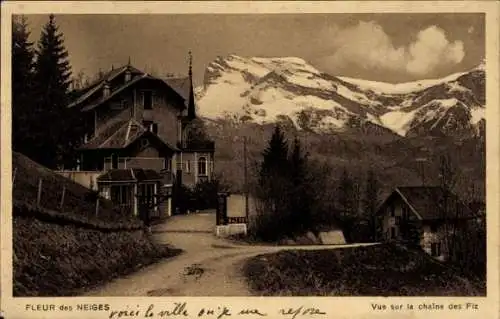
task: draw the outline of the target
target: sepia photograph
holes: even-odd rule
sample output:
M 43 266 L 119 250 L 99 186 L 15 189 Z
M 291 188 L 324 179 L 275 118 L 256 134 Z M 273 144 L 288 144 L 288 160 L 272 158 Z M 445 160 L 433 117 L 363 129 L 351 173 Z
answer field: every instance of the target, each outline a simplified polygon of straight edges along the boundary
M 23 297 L 432 297 L 417 309 L 435 313 L 453 308 L 433 297 L 469 297 L 455 307 L 463 312 L 475 310 L 477 297 L 490 297 L 487 240 L 486 194 L 497 196 L 487 188 L 487 123 L 487 61 L 486 12 L 435 12 L 171 13 L 67 13 L 55 10 L 41 13 L 13 13 L 9 22 L 10 52 L 11 192 L 11 220 L 2 212 L 2 233 L 6 222 L 11 223 L 12 247 L 7 264 L 2 243 L 2 296 Z M 303 306 L 293 310 L 280 310 L 281 318 L 325 318 L 324 309 Z M 58 309 L 48 301 L 22 305 L 23 310 L 39 315 Z M 142 315 L 133 302 L 122 312 L 112 310 L 105 318 L 130 318 Z M 110 311 L 106 298 L 78 305 L 78 310 Z M 157 317 L 187 316 L 188 304 L 180 302 Z M 268 315 L 252 307 L 237 314 L 254 318 Z M 214 311 L 203 308 L 192 316 L 214 318 Z M 385 311 L 384 304 L 368 304 L 367 309 Z M 218 318 L 230 315 L 225 306 Z

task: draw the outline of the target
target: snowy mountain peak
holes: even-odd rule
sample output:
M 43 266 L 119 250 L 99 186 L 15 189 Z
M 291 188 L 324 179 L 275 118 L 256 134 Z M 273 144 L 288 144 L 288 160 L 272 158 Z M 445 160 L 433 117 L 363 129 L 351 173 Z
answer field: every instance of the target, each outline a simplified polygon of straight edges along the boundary
M 392 131 L 400 135 L 417 134 L 424 132 L 444 131 L 448 134 L 453 130 L 474 131 L 474 126 L 484 118 L 484 65 L 467 72 L 453 74 L 441 79 L 422 80 L 406 83 L 394 84 L 342 77 L 337 77 L 323 73 L 299 57 L 242 57 L 234 54 L 224 57 L 219 57 L 210 63 L 206 69 L 203 87 L 197 90 L 198 104 L 201 115 L 213 119 L 224 117 L 239 121 L 250 121 L 262 124 L 283 121 L 291 122 L 300 129 L 322 132 L 329 131 L 342 131 L 351 129 L 354 123 L 361 123 L 378 126 Z

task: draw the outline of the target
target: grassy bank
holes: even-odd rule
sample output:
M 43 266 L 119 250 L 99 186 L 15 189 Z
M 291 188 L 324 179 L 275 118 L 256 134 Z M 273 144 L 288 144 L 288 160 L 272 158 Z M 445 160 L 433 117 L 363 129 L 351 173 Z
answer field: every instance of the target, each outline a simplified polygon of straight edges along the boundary
M 97 194 L 86 188 L 36 163 L 19 153 L 13 153 L 13 272 L 13 296 L 74 296 L 89 288 L 134 271 L 153 262 L 180 254 L 179 250 L 156 246 L 144 231 L 143 222 L 134 216 L 121 214 L 108 199 L 100 198 L 96 211 Z
M 177 255 L 181 251 L 163 247 L 155 246 L 141 229 L 135 230 L 112 230 L 106 231 L 76 226 L 71 224 L 60 224 L 43 221 L 32 217 L 17 216 L 13 217 L 13 252 L 14 256 L 13 265 L 13 296 L 74 296 L 86 289 L 106 282 L 116 277 L 127 274 L 161 259 Z
M 423 253 L 408 252 L 404 249 L 391 245 L 378 245 L 374 246 L 312 251 L 285 251 L 274 254 L 260 255 L 249 260 L 244 267 L 244 272 L 251 288 L 257 295 L 272 296 L 304 296 L 308 295 L 325 296 L 472 296 L 485 295 L 486 288 L 484 283 L 474 283 L 457 275 L 454 271 L 437 262 L 433 261 Z

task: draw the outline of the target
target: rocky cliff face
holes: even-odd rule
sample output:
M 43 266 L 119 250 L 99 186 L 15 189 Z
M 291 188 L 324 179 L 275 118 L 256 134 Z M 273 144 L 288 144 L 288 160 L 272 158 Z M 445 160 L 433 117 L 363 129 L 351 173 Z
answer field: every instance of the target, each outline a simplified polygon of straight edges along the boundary
M 273 123 L 278 121 L 287 122 L 299 129 L 313 131 L 317 133 L 338 132 L 361 129 L 384 134 L 394 133 L 401 136 L 442 135 L 476 135 L 484 124 L 485 108 L 485 68 L 482 64 L 468 72 L 459 73 L 440 79 L 393 84 L 333 76 L 320 71 L 302 59 L 293 57 L 269 58 L 247 58 L 234 55 L 219 57 L 208 65 L 204 79 L 204 85 L 197 89 L 198 107 L 201 115 L 211 119 L 225 118 L 237 122 L 251 122 L 261 124 Z

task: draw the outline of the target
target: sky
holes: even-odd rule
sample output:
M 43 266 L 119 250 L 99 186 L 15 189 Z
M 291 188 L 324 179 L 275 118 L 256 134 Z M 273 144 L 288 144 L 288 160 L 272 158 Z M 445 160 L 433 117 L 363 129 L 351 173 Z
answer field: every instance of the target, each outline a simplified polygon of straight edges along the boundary
M 331 13 L 327 14 L 222 14 L 90 15 L 56 15 L 55 20 L 64 36 L 65 43 L 74 74 L 82 72 L 91 77 L 99 71 L 126 64 L 129 58 L 135 67 L 160 74 L 187 74 L 189 50 L 193 55 L 193 73 L 196 86 L 202 84 L 205 67 L 218 56 L 233 54 L 245 57 L 276 57 L 293 56 L 303 58 L 321 71 L 337 76 L 345 76 L 378 81 L 397 83 L 421 79 L 436 78 L 470 69 L 482 62 L 485 56 L 485 26 L 484 15 L 480 13 L 388 13 L 362 14 Z M 42 27 L 48 20 L 48 15 L 27 15 L 32 41 L 37 41 Z

